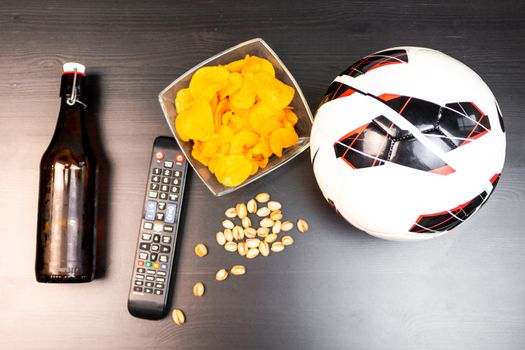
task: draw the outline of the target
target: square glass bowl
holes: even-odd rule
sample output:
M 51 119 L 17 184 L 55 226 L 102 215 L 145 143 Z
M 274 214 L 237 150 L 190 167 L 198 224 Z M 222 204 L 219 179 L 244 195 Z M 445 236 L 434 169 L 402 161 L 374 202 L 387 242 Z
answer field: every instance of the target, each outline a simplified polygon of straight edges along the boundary
M 174 137 L 191 165 L 200 178 L 214 195 L 221 196 L 251 183 L 281 166 L 308 148 L 310 135 L 313 119 L 310 109 L 299 86 L 284 64 L 264 40 L 257 38 L 239 44 L 220 53 L 202 62 L 189 70 L 174 81 L 159 94 L 159 100 L 167 123 Z M 202 164 L 191 156 L 193 142 L 182 141 L 177 135 L 174 122 L 177 115 L 175 107 L 175 98 L 178 91 L 189 86 L 190 81 L 195 71 L 204 66 L 225 65 L 230 62 L 244 58 L 248 54 L 267 59 L 273 64 L 275 70 L 276 78 L 295 89 L 294 97 L 290 105 L 298 117 L 298 121 L 295 127 L 298 137 L 298 143 L 291 147 L 284 149 L 282 157 L 278 157 L 274 155 L 270 158 L 267 166 L 248 178 L 245 182 L 235 187 L 228 187 L 221 184 L 206 166 Z

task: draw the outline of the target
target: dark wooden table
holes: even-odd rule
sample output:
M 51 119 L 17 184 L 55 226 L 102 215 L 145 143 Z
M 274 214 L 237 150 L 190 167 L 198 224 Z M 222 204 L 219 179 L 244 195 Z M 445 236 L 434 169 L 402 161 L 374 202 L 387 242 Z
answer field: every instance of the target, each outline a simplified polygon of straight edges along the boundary
M 35 1 L 3 0 L 0 5 L 0 334 L 0 349 L 439 349 L 523 349 L 525 345 L 525 234 L 523 230 L 525 207 L 525 129 L 523 96 L 525 89 L 525 4 L 522 0 L 488 1 L 401 0 L 397 1 L 143 1 Z M 328 207 L 317 188 L 307 152 L 278 171 L 232 195 L 215 199 L 196 176 L 191 179 L 172 306 L 186 311 L 187 324 L 178 328 L 169 317 L 157 322 L 137 319 L 128 314 L 126 304 L 152 140 L 158 135 L 169 135 L 156 95 L 185 70 L 213 54 L 252 37 L 262 37 L 273 47 L 296 77 L 314 111 L 332 77 L 363 55 L 388 47 L 407 45 L 434 47 L 466 63 L 484 78 L 500 102 L 507 129 L 507 159 L 503 177 L 492 198 L 476 216 L 448 236 L 419 244 L 394 243 L 373 238 L 349 226 Z M 47 285 L 34 282 L 35 237 L 39 160 L 54 131 L 59 106 L 58 93 L 61 64 L 68 60 L 86 64 L 92 86 L 98 91 L 91 99 L 92 130 L 107 158 L 103 249 L 99 249 L 102 268 L 94 283 L 78 285 Z M 215 270 L 242 261 L 215 246 L 214 236 L 226 207 L 266 190 L 282 200 L 290 217 L 306 216 L 312 224 L 310 233 L 297 236 L 296 244 L 279 255 L 247 262 L 248 275 L 219 283 L 213 281 Z M 196 259 L 192 247 L 201 240 L 211 248 L 208 258 Z M 202 299 L 193 298 L 190 288 L 197 279 L 209 286 Z

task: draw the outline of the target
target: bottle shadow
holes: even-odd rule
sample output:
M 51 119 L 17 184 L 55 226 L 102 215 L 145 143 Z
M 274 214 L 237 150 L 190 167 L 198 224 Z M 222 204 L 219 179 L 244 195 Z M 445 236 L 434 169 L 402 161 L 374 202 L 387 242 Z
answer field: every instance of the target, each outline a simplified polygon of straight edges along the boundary
M 94 73 L 90 73 L 87 79 L 87 126 L 89 139 L 97 160 L 97 181 L 95 197 L 95 226 L 96 238 L 95 278 L 104 278 L 107 272 L 108 258 L 108 252 L 110 251 L 108 235 L 109 229 L 110 205 L 110 182 L 111 166 L 103 148 L 103 133 L 99 116 L 102 105 L 101 97 L 103 94 L 100 74 Z

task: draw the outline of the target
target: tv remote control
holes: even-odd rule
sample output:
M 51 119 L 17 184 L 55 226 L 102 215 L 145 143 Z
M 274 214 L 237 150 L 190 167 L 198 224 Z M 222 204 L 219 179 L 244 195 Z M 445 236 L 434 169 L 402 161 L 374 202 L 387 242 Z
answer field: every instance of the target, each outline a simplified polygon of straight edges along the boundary
M 138 239 L 128 300 L 128 310 L 133 316 L 149 319 L 162 319 L 167 313 L 169 289 L 175 254 L 177 235 L 179 229 L 185 184 L 188 170 L 187 163 L 183 154 L 173 138 L 165 137 L 157 137 L 154 141 L 149 170 L 143 210 Z

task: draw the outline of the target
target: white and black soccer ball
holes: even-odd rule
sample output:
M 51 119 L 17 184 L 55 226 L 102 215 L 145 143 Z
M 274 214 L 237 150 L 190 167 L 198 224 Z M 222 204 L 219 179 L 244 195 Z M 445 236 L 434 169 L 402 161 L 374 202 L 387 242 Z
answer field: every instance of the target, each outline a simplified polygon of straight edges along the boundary
M 399 47 L 378 52 L 365 57 L 340 74 L 331 84 L 317 111 L 311 134 L 311 158 L 316 179 L 325 198 L 352 225 L 376 237 L 393 240 L 419 240 L 432 238 L 446 233 L 466 220 L 484 204 L 496 186 L 504 164 L 506 139 L 501 113 L 495 98 L 488 87 L 476 73 L 461 62 L 435 50 L 415 47 Z

